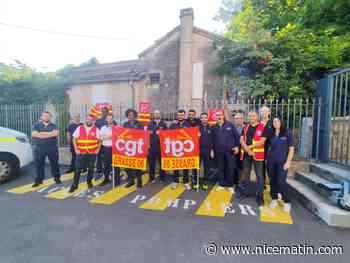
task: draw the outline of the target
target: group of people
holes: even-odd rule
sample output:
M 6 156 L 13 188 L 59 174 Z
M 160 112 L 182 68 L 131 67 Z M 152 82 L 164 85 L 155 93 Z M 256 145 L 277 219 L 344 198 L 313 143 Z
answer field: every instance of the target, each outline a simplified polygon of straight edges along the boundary
M 137 120 L 137 111 L 129 108 L 125 113 L 127 120 L 122 127 L 138 129 L 144 129 L 150 131 L 150 142 L 148 166 L 150 182 L 155 182 L 156 176 L 157 161 L 159 165 L 159 182 L 165 182 L 166 173 L 161 168 L 161 149 L 158 130 L 198 127 L 200 144 L 200 162 L 203 172 L 200 185 L 206 191 L 213 179 L 210 172 L 215 168 L 216 172 L 214 180 L 218 182 L 217 190 L 221 191 L 224 187 L 242 199 L 253 194 L 259 207 L 264 205 L 263 193 L 267 181 L 269 181 L 271 198 L 270 209 L 278 206 L 278 194 L 281 194 L 284 205 L 283 210 L 288 213 L 291 208 L 286 179 L 294 154 L 293 137 L 291 133 L 285 126 L 281 117 L 277 116 L 272 117 L 269 107 L 263 106 L 257 111 L 249 111 L 247 123 L 245 123 L 243 113 L 239 112 L 234 113 L 232 122 L 219 111 L 216 115 L 216 122 L 213 126 L 208 124 L 208 115 L 205 111 L 197 118 L 195 109 L 190 109 L 187 113 L 182 109 L 177 111 L 176 121 L 170 123 L 163 120 L 159 109 L 153 112 L 151 121 L 145 126 Z M 67 137 L 72 155 L 71 165 L 68 172 L 74 172 L 74 180 L 68 192 L 72 193 L 77 190 L 82 171 L 87 171 L 87 182 L 88 188 L 92 188 L 95 169 L 98 178 L 104 177 L 101 186 L 108 184 L 113 180 L 116 186 L 121 184 L 120 168 L 112 166 L 112 127 L 117 124 L 107 108 L 103 108 L 101 117 L 96 120 L 94 116 L 88 114 L 84 123 L 80 123 L 80 116 L 76 115 L 67 130 Z M 43 112 L 40 121 L 34 125 L 32 135 L 35 148 L 35 157 L 37 174 L 33 188 L 43 184 L 45 157 L 49 158 L 52 174 L 57 184 L 61 184 L 58 162 L 58 148 L 57 144 L 58 132 L 57 126 L 50 121 L 51 116 L 49 112 Z M 179 183 L 179 176 L 183 176 L 183 184 L 187 190 L 198 188 L 199 173 L 197 169 L 191 170 L 173 171 L 171 187 L 175 190 Z M 125 169 L 128 176 L 126 187 L 134 186 L 142 187 L 142 177 L 143 171 L 134 169 Z M 251 181 L 251 172 L 254 167 L 256 180 Z

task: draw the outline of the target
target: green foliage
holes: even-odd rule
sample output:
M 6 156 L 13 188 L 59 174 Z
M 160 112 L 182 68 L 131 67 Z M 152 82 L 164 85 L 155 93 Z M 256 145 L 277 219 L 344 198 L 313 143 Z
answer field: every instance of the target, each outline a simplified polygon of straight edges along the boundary
M 350 2 L 346 0 L 261 0 L 241 0 L 241 10 L 232 11 L 233 15 L 227 23 L 227 29 L 224 40 L 217 40 L 216 45 L 221 63 L 221 66 L 217 69 L 218 73 L 231 76 L 235 88 L 242 89 L 249 95 L 276 98 L 291 96 L 313 96 L 315 91 L 315 81 L 321 78 L 330 70 L 337 68 L 350 66 Z M 218 15 L 227 14 L 235 1 L 227 0 L 223 2 L 225 13 L 221 11 Z

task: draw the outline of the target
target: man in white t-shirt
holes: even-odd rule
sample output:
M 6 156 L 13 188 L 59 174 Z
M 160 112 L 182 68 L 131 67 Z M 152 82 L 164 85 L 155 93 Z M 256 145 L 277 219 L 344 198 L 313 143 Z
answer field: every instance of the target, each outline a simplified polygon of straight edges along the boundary
M 103 169 L 104 179 L 101 183 L 100 186 L 106 185 L 106 184 L 110 183 L 110 174 L 112 170 L 112 128 L 115 123 L 113 119 L 113 115 L 111 113 L 106 116 L 107 125 L 103 126 L 100 131 L 100 137 L 102 141 L 102 149 Z M 120 183 L 120 168 L 118 167 L 113 167 L 114 171 L 115 181 L 114 180 L 115 185 L 119 185 Z
M 88 169 L 87 184 L 90 190 L 93 186 L 92 181 L 93 177 L 94 169 L 97 153 L 100 151 L 101 145 L 99 130 L 94 124 L 95 118 L 91 114 L 86 117 L 85 123 L 77 128 L 73 134 L 73 141 L 74 149 L 77 155 L 76 160 L 76 166 L 74 176 L 74 180 L 69 192 L 72 193 L 77 190 L 82 170 Z

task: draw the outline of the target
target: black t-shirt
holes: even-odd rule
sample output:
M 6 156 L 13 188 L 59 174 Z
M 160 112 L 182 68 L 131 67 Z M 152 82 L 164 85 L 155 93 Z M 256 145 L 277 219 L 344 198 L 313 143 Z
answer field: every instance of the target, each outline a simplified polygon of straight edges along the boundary
M 33 138 L 33 143 L 35 146 L 44 147 L 57 147 L 58 138 L 56 137 L 52 137 L 50 138 L 42 138 L 44 139 L 38 138 Z M 33 127 L 32 131 L 43 132 L 51 132 L 58 129 L 56 125 L 52 123 L 51 122 L 46 125 L 41 121 L 39 122 L 34 124 Z
M 259 125 L 253 126 L 249 125 L 247 133 L 246 144 L 248 145 L 252 145 L 253 143 L 253 138 L 255 133 L 258 126 Z M 271 132 L 270 129 L 266 128 L 268 127 L 266 126 L 261 136 L 261 137 L 268 138 Z M 244 136 L 244 130 L 243 128 L 241 136 Z
M 70 133 L 71 137 L 72 136 L 76 129 L 81 125 L 82 125 L 82 123 L 76 124 L 77 123 L 73 123 L 69 124 L 66 131 Z M 73 140 L 71 140 L 71 143 L 73 143 Z

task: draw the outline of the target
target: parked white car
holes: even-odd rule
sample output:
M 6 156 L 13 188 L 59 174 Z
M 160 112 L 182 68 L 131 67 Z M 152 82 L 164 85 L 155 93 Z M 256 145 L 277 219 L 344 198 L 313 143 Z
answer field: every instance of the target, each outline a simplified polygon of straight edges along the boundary
M 33 160 L 33 153 L 31 145 L 27 136 L 23 133 L 13 130 L 1 127 L 0 128 L 0 184 L 6 181 L 18 173 L 20 169 L 30 164 Z

